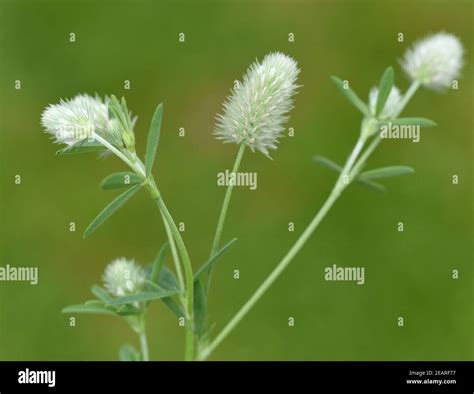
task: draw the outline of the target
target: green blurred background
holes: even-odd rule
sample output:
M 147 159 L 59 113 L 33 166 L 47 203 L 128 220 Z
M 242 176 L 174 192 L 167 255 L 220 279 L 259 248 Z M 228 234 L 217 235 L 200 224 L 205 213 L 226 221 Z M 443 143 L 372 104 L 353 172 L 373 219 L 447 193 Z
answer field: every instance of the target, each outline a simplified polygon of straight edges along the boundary
M 184 236 L 195 268 L 208 256 L 224 190 L 216 185 L 216 173 L 231 167 L 238 147 L 219 143 L 212 135 L 215 116 L 235 80 L 240 78 L 250 63 L 271 51 L 282 51 L 294 57 L 301 67 L 300 90 L 288 126 L 295 128 L 295 137 L 283 139 L 272 161 L 257 153 L 244 156 L 242 171 L 258 171 L 258 190 L 236 189 L 222 241 L 236 236 L 239 240 L 215 270 L 210 306 L 216 332 L 226 323 L 291 246 L 323 202 L 336 177 L 313 163 L 312 156 L 319 153 L 342 163 L 357 138 L 360 116 L 328 79 L 332 73 L 350 81 L 353 88 L 364 98 L 388 65 L 395 65 L 397 85 L 403 90 L 410 84 L 397 65 L 406 48 L 416 39 L 441 29 L 459 35 L 466 49 L 466 62 L 459 90 L 440 94 L 421 89 L 404 114 L 434 119 L 439 126 L 422 132 L 420 144 L 399 140 L 385 141 L 371 160 L 370 166 L 403 164 L 415 167 L 415 175 L 385 181 L 390 193 L 381 196 L 355 185 L 343 196 L 294 262 L 214 354 L 214 360 L 473 360 L 473 189 L 473 57 L 473 2 L 449 1 L 253 1 L 173 2 L 127 1 L 1 2 L 1 133 L 1 265 L 39 266 L 39 285 L 0 281 L 0 360 L 114 360 L 121 343 L 138 343 L 125 322 L 106 316 L 79 315 L 73 329 L 60 308 L 90 299 L 89 286 L 99 282 L 106 263 L 121 255 L 145 264 L 151 261 L 166 238 L 156 209 L 144 192 L 137 195 L 90 238 L 82 240 L 82 231 L 115 194 L 98 189 L 101 178 L 124 167 L 116 158 L 98 159 L 95 155 L 55 158 L 55 147 L 39 126 L 41 112 L 46 105 L 81 92 L 124 95 L 139 120 L 136 129 L 138 149 L 142 154 L 151 115 L 156 105 L 163 100 L 165 111 L 155 175 L 175 220 L 187 224 Z M 158 301 L 151 307 L 148 330 L 152 359 L 182 359 L 184 330 Z M 325 266 L 365 266 L 366 285 L 324 281 Z M 404 233 L 396 232 L 399 221 L 406 223 Z M 459 174 L 459 185 L 451 184 L 452 174 Z M 177 42 L 180 31 L 186 34 L 186 43 Z M 459 280 L 452 280 L 452 269 L 459 269 Z M 398 316 L 405 318 L 405 327 L 397 327 Z M 233 280 L 233 270 L 240 269 L 240 280 Z M 13 183 L 17 173 L 23 178 L 20 186 Z M 178 137 L 178 128 L 185 127 L 186 137 Z M 77 232 L 68 231 L 72 220 L 77 224 Z M 124 90 L 124 80 L 131 80 L 131 90 Z M 288 232 L 288 222 L 295 222 L 295 232 Z M 288 317 L 295 317 L 295 327 L 288 327 Z M 397 42 L 397 33 L 402 32 L 406 42 Z M 76 43 L 69 42 L 69 33 L 76 33 Z M 21 80 L 21 90 L 14 90 L 15 80 Z M 295 34 L 295 42 L 288 42 L 288 33 Z

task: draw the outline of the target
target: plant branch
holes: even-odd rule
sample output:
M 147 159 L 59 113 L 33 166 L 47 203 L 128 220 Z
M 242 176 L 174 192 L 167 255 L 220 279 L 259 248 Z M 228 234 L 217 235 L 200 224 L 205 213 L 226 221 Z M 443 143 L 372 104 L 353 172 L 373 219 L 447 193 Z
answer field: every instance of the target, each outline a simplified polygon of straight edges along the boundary
M 230 183 L 227 187 L 222 206 L 220 213 L 212 246 L 209 258 L 214 257 L 219 247 L 220 242 L 227 213 L 233 190 L 234 184 Z M 245 150 L 245 144 L 242 143 L 239 149 L 233 166 L 232 173 L 237 173 Z M 212 266 L 209 271 L 208 276 L 206 287 L 206 292 L 209 288 L 211 279 L 212 271 Z
M 199 356 L 199 360 L 205 360 L 236 326 L 251 309 L 286 268 L 303 246 L 324 218 L 341 193 L 347 186 L 350 181 L 345 182 L 345 177 L 349 175 L 349 171 L 363 147 L 365 142 L 365 139 L 359 138 L 344 167 L 334 187 L 329 196 L 321 208 L 290 250 L 244 305 L 216 337 L 202 352 Z
M 177 246 L 183 262 L 186 285 L 186 340 L 185 361 L 191 361 L 194 357 L 194 334 L 193 330 L 194 318 L 194 281 L 192 268 L 189 256 L 186 249 L 184 242 L 178 229 L 174 221 L 154 183 L 151 186 L 155 189 L 157 196 L 154 196 L 154 199 L 169 226 L 174 239 L 175 239 Z

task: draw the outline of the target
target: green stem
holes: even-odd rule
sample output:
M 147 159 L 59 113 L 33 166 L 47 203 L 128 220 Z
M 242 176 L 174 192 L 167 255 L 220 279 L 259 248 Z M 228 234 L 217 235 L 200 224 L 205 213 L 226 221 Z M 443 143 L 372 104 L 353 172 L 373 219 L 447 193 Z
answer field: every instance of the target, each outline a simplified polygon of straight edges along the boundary
M 345 176 L 349 175 L 350 169 L 364 146 L 365 139 L 359 138 L 344 167 L 334 187 L 326 201 L 308 226 L 304 231 L 290 250 L 244 305 L 216 337 L 202 352 L 199 356 L 200 360 L 205 360 L 236 326 L 251 309 L 286 268 L 303 246 L 321 222 L 344 189 L 346 188 L 350 181 L 345 182 Z
M 147 339 L 145 329 L 145 327 L 143 327 L 142 331 L 140 331 L 139 335 L 141 350 L 143 361 L 149 361 L 149 356 Z
M 222 207 L 220 213 L 212 246 L 210 256 L 211 259 L 218 250 L 228 209 L 234 186 L 231 182 L 227 187 Z M 245 150 L 245 144 L 242 143 L 239 149 L 233 166 L 232 173 L 237 173 Z M 211 272 L 210 270 L 209 275 L 210 277 Z
M 362 133 L 356 144 L 339 176 L 333 189 L 321 208 L 308 226 L 287 254 L 249 299 L 216 337 L 202 352 L 199 356 L 200 361 L 207 359 L 214 350 L 227 336 L 237 325 L 285 269 L 302 247 L 321 222 L 342 192 L 357 175 L 363 165 L 373 152 L 380 142 L 380 135 L 376 136 L 357 161 L 366 141 Z M 394 117 L 398 117 L 416 92 L 420 85 L 419 81 L 414 81 L 400 101 L 399 107 Z
M 181 292 L 184 292 L 185 286 L 179 258 L 178 253 L 176 248 L 176 244 L 173 238 L 172 232 L 170 227 L 163 214 L 162 213 L 162 217 L 165 229 L 166 234 L 169 241 L 175 267 Z
M 394 114 L 393 118 L 397 118 L 404 109 L 413 96 L 421 85 L 422 84 L 418 81 L 416 80 L 411 83 L 411 84 L 400 101 L 396 114 Z
M 155 192 L 154 199 L 166 221 L 169 225 L 171 232 L 176 243 L 183 262 L 186 285 L 186 334 L 185 357 L 186 362 L 194 359 L 194 341 L 193 324 L 194 310 L 193 312 L 194 304 L 194 280 L 192 268 L 189 256 L 186 249 L 184 242 L 178 229 L 173 219 L 155 185 L 153 182 L 152 186 Z
M 182 274 L 177 257 L 176 249 L 173 253 L 176 241 L 179 252 L 183 260 L 186 282 L 186 331 L 185 360 L 190 361 L 194 358 L 193 310 L 194 296 L 194 281 L 192 267 L 184 242 L 179 231 L 160 194 L 153 177 L 147 178 L 145 173 L 144 166 L 140 159 L 134 153 L 128 152 L 129 156 L 123 153 L 103 138 L 93 133 L 93 137 L 105 146 L 146 181 L 145 183 L 150 192 L 151 196 L 157 204 L 162 215 L 166 232 L 169 240 L 173 255 L 177 273 L 181 287 L 183 282 Z M 140 341 L 146 340 L 146 336 L 140 335 Z
M 355 178 L 360 171 L 362 167 L 376 148 L 381 141 L 380 133 L 376 136 L 375 136 L 371 143 L 361 156 L 353 167 L 350 173 L 350 178 Z M 420 83 L 418 81 L 414 81 L 404 95 L 401 100 L 399 104 L 398 108 L 396 112 L 393 116 L 393 118 L 397 118 L 405 108 L 417 90 L 420 86 Z

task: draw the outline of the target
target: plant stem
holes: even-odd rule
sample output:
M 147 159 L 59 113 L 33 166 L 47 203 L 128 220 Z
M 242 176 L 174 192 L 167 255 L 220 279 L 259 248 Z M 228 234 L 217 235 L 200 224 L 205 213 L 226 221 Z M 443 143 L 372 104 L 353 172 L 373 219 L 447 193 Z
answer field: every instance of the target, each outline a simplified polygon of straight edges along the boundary
M 263 295 L 289 264 L 300 250 L 321 222 L 344 189 L 349 184 L 350 180 L 346 183 L 344 180 L 349 174 L 350 169 L 364 146 L 365 139 L 359 138 L 330 194 L 319 211 L 286 255 L 258 288 L 250 298 L 224 328 L 200 355 L 200 360 L 205 360 L 212 352 L 226 337 L 237 325 Z
M 184 292 L 185 286 L 179 258 L 178 253 L 176 248 L 176 244 L 173 238 L 172 234 L 171 229 L 163 214 L 162 213 L 162 217 L 165 229 L 166 234 L 169 241 L 172 254 L 176 272 L 177 273 L 178 281 L 180 288 L 181 291 Z
M 181 235 L 173 219 L 164 202 L 152 176 L 147 178 L 144 170 L 144 166 L 140 159 L 134 154 L 130 153 L 129 157 L 116 148 L 105 139 L 94 133 L 93 137 L 111 151 L 140 176 L 144 179 L 145 183 L 149 190 L 152 197 L 157 204 L 162 215 L 166 232 L 170 243 L 180 286 L 183 286 L 183 279 L 176 251 L 175 241 L 182 258 L 184 267 L 186 282 L 186 331 L 185 360 L 190 361 L 194 359 L 194 347 L 193 318 L 194 314 L 193 310 L 194 306 L 194 280 L 191 262 Z M 144 333 L 140 335 L 141 344 L 146 343 L 146 337 Z M 149 352 L 146 348 L 147 358 Z
M 149 361 L 149 356 L 147 339 L 145 329 L 145 327 L 143 327 L 142 331 L 140 331 L 139 335 L 141 350 L 143 361 Z
M 210 258 L 212 258 L 218 250 L 228 209 L 234 186 L 231 182 L 227 187 L 219 217 L 213 242 L 210 254 Z M 241 144 L 239 149 L 233 166 L 232 173 L 237 173 L 245 150 L 245 144 Z M 212 271 L 212 266 L 209 271 L 208 276 L 206 287 L 206 291 L 209 288 L 211 279 Z
M 405 93 L 400 101 L 396 114 L 394 114 L 394 118 L 398 117 L 403 110 L 421 85 L 422 84 L 418 81 L 416 80 L 411 83 L 411 84 Z
M 193 312 L 194 304 L 194 280 L 192 268 L 189 256 L 186 249 L 184 242 L 178 229 L 173 219 L 155 185 L 153 182 L 153 185 L 158 195 L 153 197 L 166 221 L 169 225 L 172 234 L 175 240 L 183 262 L 186 285 L 186 333 L 185 356 L 185 360 L 189 361 L 193 360 L 194 354 L 194 341 L 193 324 L 194 310 Z
M 284 258 L 280 262 L 249 299 L 210 344 L 203 350 L 199 356 L 200 361 L 207 359 L 214 350 L 227 336 L 237 325 L 279 276 L 289 264 L 321 222 L 330 209 L 342 192 L 348 185 L 358 174 L 364 164 L 379 144 L 381 139 L 379 134 L 374 138 L 369 146 L 357 160 L 365 144 L 366 140 L 361 134 L 353 150 L 349 156 L 330 194 L 319 211 Z M 394 118 L 398 117 L 416 92 L 420 85 L 419 81 L 414 81 L 401 99 L 397 112 L 394 116 Z

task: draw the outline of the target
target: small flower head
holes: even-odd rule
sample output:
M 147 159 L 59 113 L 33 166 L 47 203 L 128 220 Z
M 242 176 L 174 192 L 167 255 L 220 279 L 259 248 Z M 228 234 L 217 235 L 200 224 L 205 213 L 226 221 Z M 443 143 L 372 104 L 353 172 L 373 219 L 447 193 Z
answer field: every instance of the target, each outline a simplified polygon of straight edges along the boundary
M 41 123 L 47 132 L 55 137 L 55 142 L 71 145 L 87 138 L 91 138 L 94 132 L 107 128 L 108 117 L 107 106 L 100 98 L 94 98 L 88 95 L 78 95 L 69 100 L 61 100 L 59 104 L 49 105 L 42 113 Z
M 67 144 L 69 146 L 86 139 L 93 139 L 94 135 L 99 135 L 118 148 L 125 146 L 124 139 L 124 135 L 130 147 L 134 145 L 133 134 L 134 121 L 131 120 L 127 110 L 122 118 L 109 116 L 110 98 L 103 100 L 99 97 L 94 97 L 84 94 L 80 94 L 69 100 L 61 100 L 58 104 L 50 105 L 43 111 L 41 121 L 42 125 L 48 133 L 55 137 L 55 142 Z M 125 122 L 129 127 L 125 131 L 123 125 Z
M 439 90 L 449 87 L 459 74 L 463 64 L 463 48 L 459 39 L 451 34 L 443 32 L 428 36 L 421 40 L 416 42 L 412 47 L 406 51 L 402 64 L 403 68 L 412 80 L 418 81 L 426 87 L 435 90 Z
M 110 263 L 106 268 L 103 275 L 103 279 L 104 285 L 107 291 L 114 296 L 118 297 L 136 294 L 142 291 L 145 280 L 145 273 L 143 269 L 133 261 L 122 258 L 118 258 Z
M 248 145 L 252 151 L 258 150 L 269 157 L 269 149 L 276 149 L 278 141 L 284 131 L 284 124 L 288 118 L 287 113 L 292 109 L 293 97 L 297 88 L 296 81 L 299 71 L 297 64 L 292 58 L 280 53 L 271 53 L 266 56 L 261 63 L 257 61 L 249 67 L 241 83 L 232 92 L 223 105 L 224 114 L 217 116 L 217 124 L 214 132 L 217 137 L 225 142 L 242 143 Z
M 394 117 L 398 108 L 401 99 L 401 95 L 399 89 L 395 86 L 393 86 L 388 97 L 383 110 L 379 115 L 378 119 L 390 119 Z M 376 110 L 376 106 L 378 95 L 378 87 L 373 87 L 369 94 L 369 108 L 372 114 L 375 114 Z

